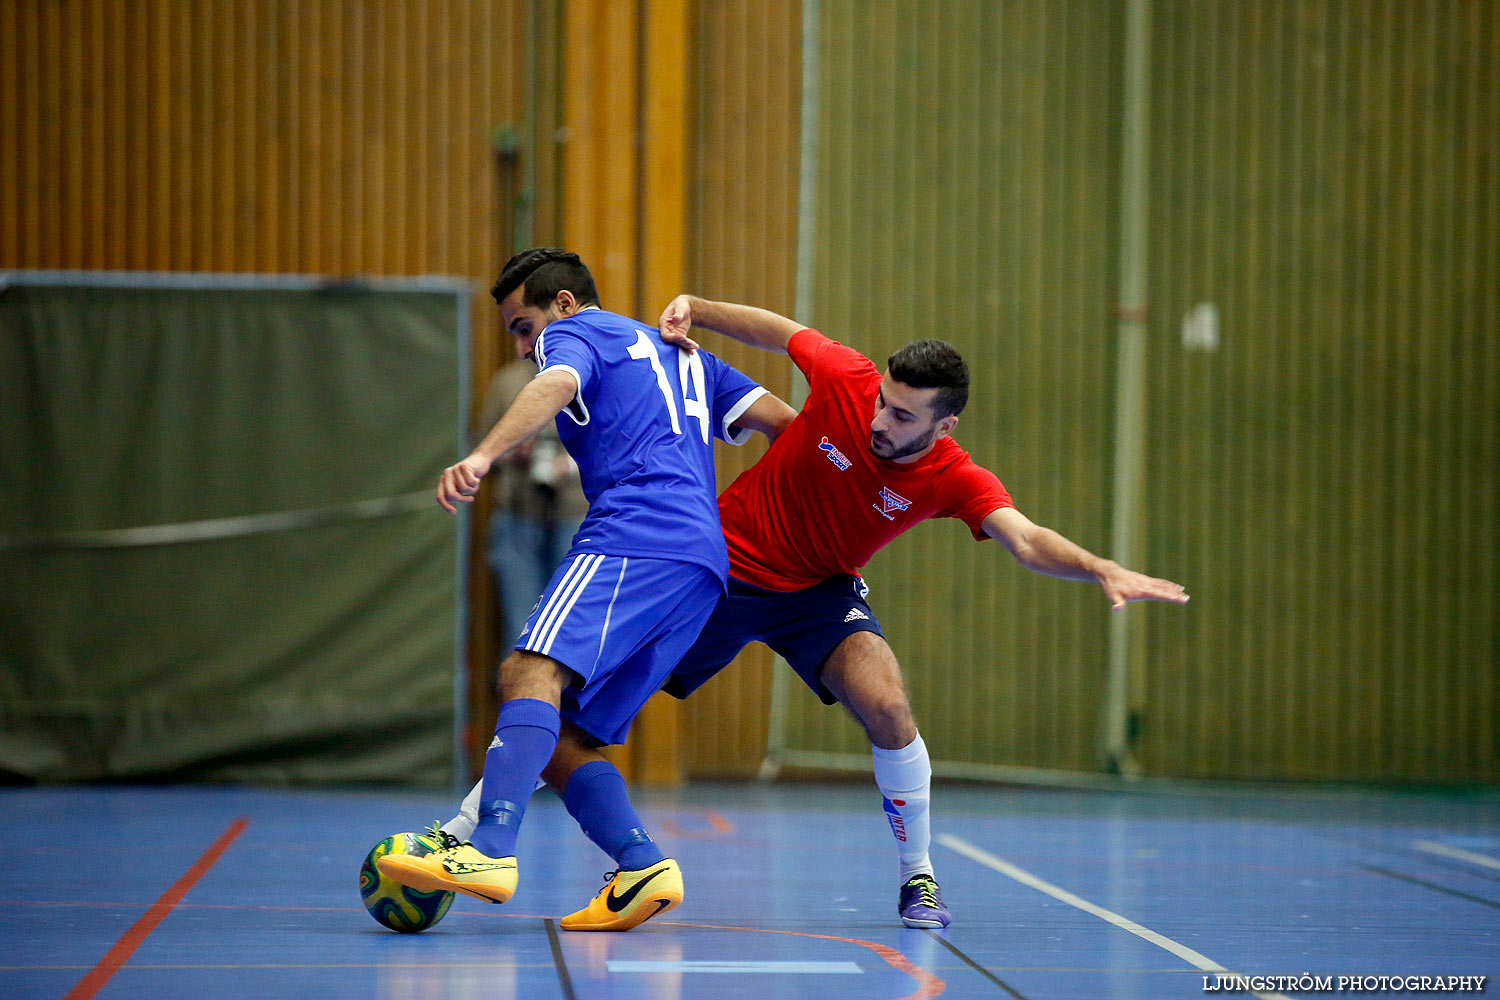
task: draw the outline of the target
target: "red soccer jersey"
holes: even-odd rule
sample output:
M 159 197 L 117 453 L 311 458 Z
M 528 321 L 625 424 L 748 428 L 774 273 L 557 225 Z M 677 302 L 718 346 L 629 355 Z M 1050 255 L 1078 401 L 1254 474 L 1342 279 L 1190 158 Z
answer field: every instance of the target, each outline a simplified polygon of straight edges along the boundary
M 997 476 L 977 465 L 951 437 L 940 439 L 922 459 L 909 465 L 877 457 L 869 450 L 870 428 L 881 377 L 875 365 L 861 353 L 806 328 L 790 338 L 789 354 L 810 382 L 810 394 L 800 413 L 759 461 L 737 478 L 719 497 L 720 514 L 729 555 L 731 575 L 755 586 L 780 592 L 804 589 L 841 573 L 856 574 L 882 546 L 924 519 L 953 516 L 964 521 L 978 540 L 986 539 L 981 520 L 998 508 L 1015 506 Z

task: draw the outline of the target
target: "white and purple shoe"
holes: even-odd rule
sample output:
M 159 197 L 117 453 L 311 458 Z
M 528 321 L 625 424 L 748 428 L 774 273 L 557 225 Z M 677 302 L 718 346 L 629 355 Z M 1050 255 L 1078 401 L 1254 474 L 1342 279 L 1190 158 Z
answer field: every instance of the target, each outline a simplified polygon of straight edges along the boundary
M 951 923 L 951 914 L 943 901 L 939 887 L 931 875 L 919 874 L 910 879 L 901 887 L 898 908 L 904 926 L 916 928 L 946 928 Z

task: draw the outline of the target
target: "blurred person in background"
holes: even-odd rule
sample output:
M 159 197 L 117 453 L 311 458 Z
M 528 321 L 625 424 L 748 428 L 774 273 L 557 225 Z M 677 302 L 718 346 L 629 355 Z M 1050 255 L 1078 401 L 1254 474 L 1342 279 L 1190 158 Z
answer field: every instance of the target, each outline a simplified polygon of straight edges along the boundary
M 501 460 L 494 474 L 494 503 L 488 524 L 487 559 L 498 593 L 501 618 L 499 634 L 505 644 L 515 640 L 555 568 L 563 561 L 588 509 L 576 464 L 562 446 L 555 424 L 547 424 L 535 438 L 516 447 Z M 533 360 L 519 357 L 496 372 L 486 390 L 475 440 L 494 426 L 538 370 Z

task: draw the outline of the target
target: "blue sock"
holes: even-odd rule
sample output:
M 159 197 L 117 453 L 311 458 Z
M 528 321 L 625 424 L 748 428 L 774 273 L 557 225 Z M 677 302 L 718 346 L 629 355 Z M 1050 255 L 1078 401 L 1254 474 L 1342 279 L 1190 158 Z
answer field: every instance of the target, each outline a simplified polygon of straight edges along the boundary
M 613 859 L 621 870 L 640 870 L 664 860 L 665 855 L 650 837 L 628 799 L 624 779 L 615 766 L 607 761 L 594 761 L 578 767 L 568 779 L 562 798 L 565 806 L 591 840 Z
M 500 707 L 494 740 L 486 753 L 477 824 L 469 839 L 475 848 L 485 855 L 496 858 L 514 855 L 517 833 L 540 772 L 550 759 L 556 745 L 560 728 L 559 711 L 545 701 L 533 699 L 512 699 Z

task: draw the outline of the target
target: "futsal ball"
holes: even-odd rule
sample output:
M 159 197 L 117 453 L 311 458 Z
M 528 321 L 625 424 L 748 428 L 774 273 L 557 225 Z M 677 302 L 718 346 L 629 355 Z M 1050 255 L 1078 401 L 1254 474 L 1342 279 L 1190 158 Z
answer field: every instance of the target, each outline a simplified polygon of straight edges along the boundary
M 375 920 L 391 930 L 407 933 L 420 932 L 438 923 L 451 907 L 455 893 L 446 890 L 420 891 L 405 886 L 381 874 L 377 867 L 377 860 L 389 854 L 423 855 L 439 849 L 440 845 L 428 834 L 401 833 L 386 838 L 378 843 L 368 853 L 359 870 L 359 889 L 364 905 Z

